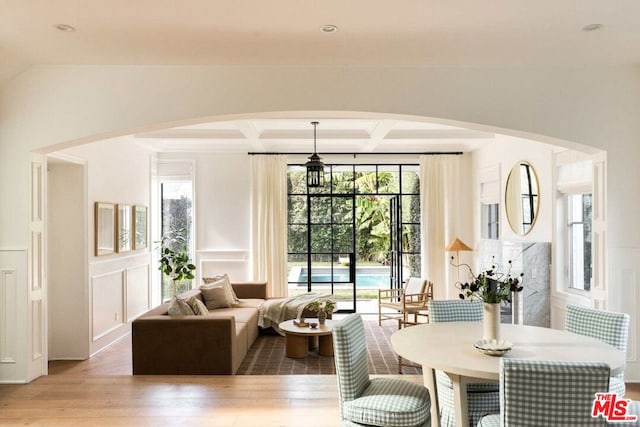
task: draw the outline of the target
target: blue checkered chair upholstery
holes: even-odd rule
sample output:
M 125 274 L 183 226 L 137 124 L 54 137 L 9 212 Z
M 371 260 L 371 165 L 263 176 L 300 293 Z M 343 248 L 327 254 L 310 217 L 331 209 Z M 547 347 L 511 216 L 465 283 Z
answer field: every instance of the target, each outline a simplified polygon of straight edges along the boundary
M 565 325 L 565 329 L 570 332 L 598 339 L 617 348 L 626 354 L 627 347 L 630 318 L 629 314 L 603 311 L 570 305 L 568 305 Z M 624 381 L 624 372 L 611 377 L 609 392 L 617 393 L 621 398 L 625 393 L 626 389 Z
M 608 391 L 610 370 L 606 363 L 582 362 L 528 361 L 530 360 L 502 358 L 500 362 L 500 413 L 485 416 L 478 422 L 477 427 L 502 426 L 535 427 L 546 426 L 579 426 L 606 425 L 603 417 L 591 418 L 592 408 L 595 393 Z
M 336 324 L 333 328 L 334 357 L 338 381 L 341 423 L 342 426 L 416 427 L 430 426 L 430 400 L 428 391 L 424 386 L 393 378 L 376 378 L 370 379 L 368 371 L 368 355 L 363 321 L 358 314 L 352 314 Z
M 474 321 L 481 321 L 483 317 L 483 302 L 479 300 L 434 300 L 429 302 L 430 321 L 434 323 L 447 322 Z M 485 382 L 483 383 L 471 383 L 467 385 L 467 394 L 469 421 L 469 426 L 475 426 L 483 415 L 499 411 L 499 387 L 497 382 Z M 455 427 L 455 417 L 453 385 L 448 375 L 441 371 L 435 370 L 438 401 L 440 407 L 441 427 Z

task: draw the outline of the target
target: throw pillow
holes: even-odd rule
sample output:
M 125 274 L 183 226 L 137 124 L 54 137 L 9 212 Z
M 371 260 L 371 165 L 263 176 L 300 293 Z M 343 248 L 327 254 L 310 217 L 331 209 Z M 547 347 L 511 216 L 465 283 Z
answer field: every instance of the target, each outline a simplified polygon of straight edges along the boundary
M 173 297 L 173 298 L 168 309 L 169 316 L 175 316 L 194 315 L 194 311 L 191 308 L 187 303 L 187 302 L 177 297 Z
M 195 295 L 190 297 L 186 300 L 187 303 L 193 311 L 195 315 L 206 315 L 209 313 L 207 308 L 205 304 L 197 297 Z
M 234 302 L 232 299 L 230 299 L 227 291 L 225 287 L 221 285 L 217 286 L 213 286 L 201 287 L 201 292 L 207 309 L 212 310 L 219 308 L 224 308 L 231 307 Z
M 228 298 L 232 301 L 232 304 L 236 304 L 240 302 L 232 287 L 231 283 L 227 274 L 223 274 L 225 275 L 221 275 L 208 278 L 203 278 L 204 285 L 200 287 L 202 288 L 208 286 L 208 285 L 213 286 L 224 286 L 228 294 Z

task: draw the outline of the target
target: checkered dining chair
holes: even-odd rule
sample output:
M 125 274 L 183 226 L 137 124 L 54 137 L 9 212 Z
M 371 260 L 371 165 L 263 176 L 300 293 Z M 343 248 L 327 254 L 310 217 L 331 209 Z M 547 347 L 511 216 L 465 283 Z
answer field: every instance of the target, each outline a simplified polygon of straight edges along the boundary
M 477 427 L 496 427 L 513 426 L 524 427 L 557 426 L 580 426 L 605 425 L 605 419 L 601 417 L 594 418 L 591 416 L 595 393 L 607 392 L 609 384 L 610 369 L 607 364 L 596 362 L 575 362 L 535 361 L 503 358 L 500 362 L 500 413 L 485 416 L 478 422 Z
M 582 307 L 572 305 L 568 305 L 565 326 L 565 330 L 574 333 L 598 339 L 617 348 L 626 354 L 627 349 L 628 335 L 630 316 L 625 313 L 620 313 L 603 311 Z M 617 393 L 620 397 L 624 396 L 626 389 L 624 381 L 624 372 L 611 377 L 609 392 Z
M 359 314 L 352 314 L 335 324 L 332 331 L 334 347 L 334 357 L 339 390 L 341 426 L 367 426 L 426 427 L 431 425 L 430 416 L 430 400 L 428 391 L 424 386 L 393 378 L 369 378 L 368 361 L 364 324 Z
M 483 317 L 483 302 L 479 300 L 434 300 L 429 302 L 430 323 L 471 321 L 481 321 Z M 497 382 L 485 382 L 481 383 L 467 383 L 467 394 L 469 421 L 469 426 L 475 426 L 481 417 L 485 414 L 499 411 L 499 387 Z M 440 409 L 440 422 L 442 427 L 451 427 L 455 426 L 454 394 L 452 381 L 446 373 L 436 369 L 436 385 L 438 401 Z

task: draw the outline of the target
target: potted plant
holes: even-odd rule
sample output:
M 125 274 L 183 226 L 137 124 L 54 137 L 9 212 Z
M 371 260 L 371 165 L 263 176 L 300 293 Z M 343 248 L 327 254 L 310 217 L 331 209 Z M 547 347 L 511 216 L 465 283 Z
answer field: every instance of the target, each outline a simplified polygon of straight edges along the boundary
M 195 277 L 193 273 L 196 268 L 190 261 L 187 244 L 187 230 L 184 228 L 168 231 L 160 240 L 160 257 L 158 269 L 171 280 L 171 286 L 172 296 L 175 296 L 177 289 L 177 284 L 185 280 L 194 279 Z
M 327 313 L 331 313 L 335 311 L 336 307 L 335 301 L 331 300 L 325 300 L 321 301 L 317 300 L 308 304 L 307 307 L 309 310 L 317 312 L 318 317 L 318 321 L 320 325 L 324 325 L 327 317 Z

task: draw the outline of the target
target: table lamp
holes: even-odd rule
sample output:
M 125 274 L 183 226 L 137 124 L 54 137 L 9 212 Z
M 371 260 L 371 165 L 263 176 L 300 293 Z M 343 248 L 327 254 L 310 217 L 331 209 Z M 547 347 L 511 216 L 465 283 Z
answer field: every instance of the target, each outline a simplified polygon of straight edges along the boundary
M 457 277 L 457 283 L 460 283 L 459 276 L 459 270 L 460 266 L 459 257 L 459 251 L 473 251 L 473 249 L 467 245 L 458 238 L 455 238 L 445 249 L 446 252 L 456 252 Z

